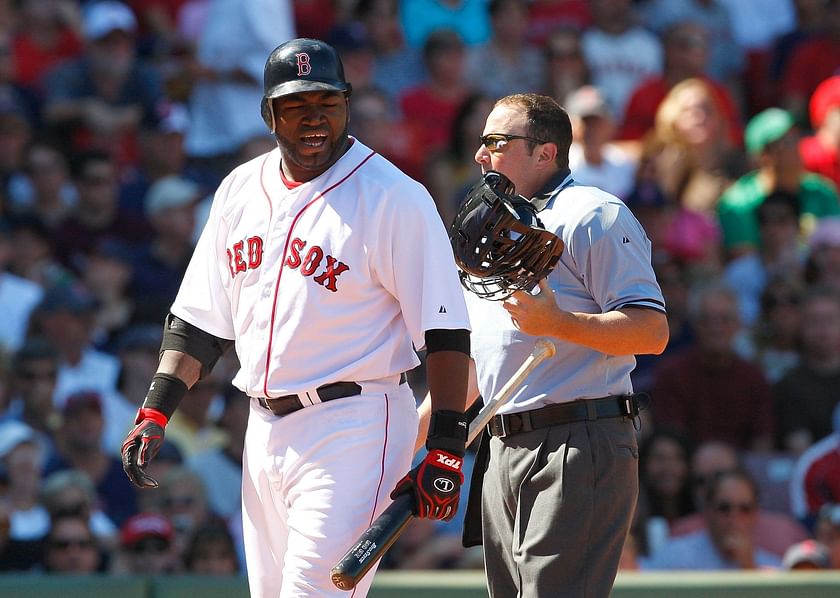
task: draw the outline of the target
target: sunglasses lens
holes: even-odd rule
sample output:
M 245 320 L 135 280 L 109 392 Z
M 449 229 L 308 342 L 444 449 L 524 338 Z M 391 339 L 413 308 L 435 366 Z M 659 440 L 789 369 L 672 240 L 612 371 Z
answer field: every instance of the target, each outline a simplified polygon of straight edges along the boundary
M 495 151 L 502 147 L 507 143 L 507 139 L 503 136 L 499 135 L 487 135 L 483 137 L 482 136 L 481 141 L 485 148 L 491 151 Z

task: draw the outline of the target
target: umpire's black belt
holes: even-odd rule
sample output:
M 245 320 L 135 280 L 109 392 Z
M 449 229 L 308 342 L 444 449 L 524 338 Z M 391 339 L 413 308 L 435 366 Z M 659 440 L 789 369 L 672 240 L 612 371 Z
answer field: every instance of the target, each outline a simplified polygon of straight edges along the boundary
M 273 398 L 268 398 L 258 397 L 257 399 L 260 405 L 270 411 L 277 416 L 284 416 L 299 410 L 305 406 L 297 394 L 291 394 Z M 326 402 L 360 394 L 362 389 L 361 385 L 355 382 L 338 382 L 320 386 L 316 390 L 321 402 Z M 406 373 L 401 373 L 399 384 L 404 384 L 407 380 Z
M 532 410 L 494 416 L 486 428 L 491 435 L 501 437 L 528 432 L 541 428 L 573 422 L 606 418 L 626 417 L 635 418 L 646 405 L 647 396 L 641 393 L 622 395 L 613 395 L 602 398 L 581 400 L 565 403 L 555 404 Z

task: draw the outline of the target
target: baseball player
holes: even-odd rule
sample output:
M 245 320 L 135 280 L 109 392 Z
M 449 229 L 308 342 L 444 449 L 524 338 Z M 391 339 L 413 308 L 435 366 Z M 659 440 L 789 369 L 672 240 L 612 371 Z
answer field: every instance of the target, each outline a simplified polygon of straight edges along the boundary
M 427 190 L 347 133 L 350 87 L 335 49 L 319 40 L 295 39 L 276 47 L 265 64 L 262 114 L 279 147 L 234 169 L 219 185 L 207 223 L 166 321 L 160 365 L 123 448 L 123 464 L 129 478 L 140 487 L 158 486 L 143 470 L 161 446 L 167 422 L 189 387 L 206 374 L 229 346 L 234 345 L 241 366 L 232 383 L 251 397 L 243 461 L 242 512 L 250 594 L 262 597 L 341 596 L 330 580 L 330 568 L 387 505 L 391 489 L 414 494 L 417 516 L 449 520 L 457 509 L 467 428 L 464 416 L 469 354 L 469 321 L 446 233 Z M 427 351 L 427 372 L 434 410 L 425 460 L 409 472 L 417 429 L 416 403 L 404 373 L 419 364 L 414 347 Z M 353 596 L 366 596 L 372 579 L 369 573 Z
M 486 202 L 467 200 L 453 223 L 451 237 L 467 291 L 467 305 L 474 328 L 472 353 L 477 376 L 467 394 L 470 402 L 479 396 L 492 397 L 530 353 L 539 337 L 549 337 L 557 347 L 556 355 L 536 368 L 520 391 L 492 418 L 477 457 L 474 477 L 467 513 L 466 544 L 483 543 L 488 587 L 493 598 L 519 596 L 534 598 L 609 596 L 638 495 L 636 436 L 633 422 L 641 406 L 629 379 L 638 353 L 662 353 L 669 337 L 663 298 L 651 267 L 650 244 L 639 222 L 619 199 L 597 188 L 576 186 L 567 164 L 572 128 L 567 114 L 552 98 L 535 94 L 519 94 L 498 99 L 486 122 L 476 158 L 484 174 L 483 181 L 501 195 L 523 195 L 505 200 L 517 210 L 488 210 Z M 563 248 L 556 265 L 540 260 L 547 247 Z M 478 534 L 471 523 L 477 501 L 480 505 Z M 481 264 L 473 264 L 476 251 L 488 256 Z M 524 197 L 537 219 L 528 220 Z M 508 223 L 515 214 L 519 223 Z

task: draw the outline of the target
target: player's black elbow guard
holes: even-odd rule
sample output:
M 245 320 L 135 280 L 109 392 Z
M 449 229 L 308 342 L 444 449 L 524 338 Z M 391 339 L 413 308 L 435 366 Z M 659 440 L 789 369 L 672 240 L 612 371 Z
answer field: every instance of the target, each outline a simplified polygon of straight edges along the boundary
M 165 350 L 175 350 L 191 356 L 200 362 L 201 367 L 200 380 L 210 373 L 217 362 L 229 349 L 235 341 L 214 336 L 192 325 L 169 312 L 166 318 L 162 343 L 160 351 L 161 356 Z
M 470 356 L 470 331 L 465 329 L 457 329 L 453 330 L 445 329 L 432 329 L 426 331 L 425 336 L 426 350 L 427 354 L 439 351 L 458 351 Z

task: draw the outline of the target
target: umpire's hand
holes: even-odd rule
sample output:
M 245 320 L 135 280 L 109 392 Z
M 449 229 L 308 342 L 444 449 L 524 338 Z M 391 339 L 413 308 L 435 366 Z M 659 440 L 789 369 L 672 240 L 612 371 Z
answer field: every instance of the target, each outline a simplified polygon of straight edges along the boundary
M 423 518 L 449 520 L 453 518 L 457 511 L 461 489 L 464 479 L 462 471 L 463 458 L 439 449 L 428 451 L 424 460 L 408 473 L 397 485 L 390 495 L 392 499 L 405 493 L 413 492 L 415 501 L 414 510 L 416 516 Z
M 159 486 L 157 481 L 145 473 L 144 468 L 158 453 L 164 440 L 164 430 L 168 420 L 165 415 L 156 409 L 146 408 L 141 408 L 138 412 L 135 422 L 135 426 L 128 435 L 122 446 L 122 458 L 123 468 L 130 480 L 138 487 L 143 488 L 147 487 L 154 488 Z

